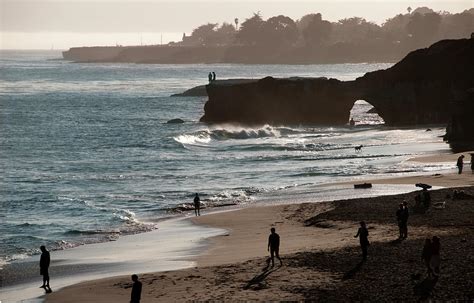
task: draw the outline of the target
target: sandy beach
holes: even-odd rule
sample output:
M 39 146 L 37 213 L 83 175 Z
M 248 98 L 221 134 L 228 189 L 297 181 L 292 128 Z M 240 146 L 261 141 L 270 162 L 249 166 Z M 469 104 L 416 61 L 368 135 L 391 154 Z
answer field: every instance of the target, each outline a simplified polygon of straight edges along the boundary
M 209 248 L 205 253 L 191 259 L 197 263 L 195 267 L 182 270 L 144 274 L 139 276 L 143 284 L 142 302 L 200 301 L 231 301 L 244 300 L 269 301 L 292 300 L 356 301 L 413 301 L 431 296 L 436 300 L 472 300 L 474 296 L 474 237 L 473 228 L 474 176 L 465 164 L 466 171 L 461 175 L 447 173 L 393 179 L 371 180 L 370 182 L 409 184 L 421 182 L 447 188 L 431 191 L 433 205 L 440 203 L 440 208 L 432 207 L 425 213 L 413 211 L 416 192 L 396 195 L 318 203 L 309 203 L 254 207 L 203 215 L 192 220 L 195 224 L 225 229 L 228 233 L 212 238 Z M 129 275 L 86 282 L 67 287 L 46 296 L 46 302 L 112 302 L 129 300 L 131 283 Z M 421 252 L 425 238 L 430 238 L 435 235 L 441 238 L 441 275 L 436 283 L 426 277 L 426 271 L 421 258 Z M 283 266 L 267 267 L 267 241 L 270 227 L 275 227 L 281 238 L 280 252 L 283 260 Z M 409 222 L 409 235 L 407 240 L 399 241 L 395 215 L 398 204 L 406 200 L 411 211 Z M 362 264 L 358 239 L 354 238 L 360 220 L 366 221 L 369 229 L 370 248 L 368 261 Z M 416 160 L 423 161 L 442 161 L 451 162 L 458 157 L 454 154 Z M 453 197 L 454 187 L 465 192 L 463 199 Z

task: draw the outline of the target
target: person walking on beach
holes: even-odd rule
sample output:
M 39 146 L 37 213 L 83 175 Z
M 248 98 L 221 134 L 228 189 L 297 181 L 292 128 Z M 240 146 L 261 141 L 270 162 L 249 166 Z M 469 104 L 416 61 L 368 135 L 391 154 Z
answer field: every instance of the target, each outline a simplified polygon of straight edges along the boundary
M 212 72 L 212 81 L 216 81 L 216 73 L 214 72 Z
M 195 216 L 200 216 L 200 199 L 198 193 L 196 193 L 194 198 L 194 202 Z
M 208 75 L 209 84 L 212 83 L 213 77 L 213 75 L 210 71 Z
M 432 273 L 431 266 L 430 264 L 433 252 L 432 249 L 432 244 L 430 239 L 429 238 L 425 240 L 425 243 L 422 252 L 422 260 L 424 263 L 427 269 L 428 278 L 429 277 L 431 277 Z
M 401 218 L 402 230 L 402 238 L 405 239 L 407 238 L 408 232 L 408 224 L 409 212 L 408 208 L 407 203 L 405 200 L 403 203 L 403 209 Z
M 396 213 L 396 216 L 399 229 L 399 238 L 402 239 L 403 237 L 403 226 L 402 222 L 403 212 L 403 205 L 401 202 L 399 205 L 399 208 Z
M 275 227 L 270 229 L 271 233 L 268 239 L 268 247 L 267 249 L 270 253 L 270 260 L 272 264 L 272 268 L 274 265 L 274 257 L 275 257 L 280 261 L 280 265 L 283 265 L 282 261 L 279 255 L 280 237 L 275 231 Z
M 360 224 L 360 229 L 359 227 L 357 234 L 353 237 L 357 238 L 358 236 L 360 240 L 360 247 L 361 245 L 363 259 L 364 261 L 367 260 L 367 255 L 368 247 L 370 244 L 368 240 L 368 230 L 364 221 L 361 221 Z
M 40 246 L 41 253 L 40 262 L 40 273 L 43 277 L 43 285 L 39 288 L 44 288 L 46 292 L 51 292 L 51 289 L 49 283 L 50 278 L 49 277 L 50 256 L 50 252 L 46 250 L 45 246 Z
M 433 236 L 432 239 L 432 254 L 430 260 L 430 269 L 436 279 L 439 276 L 440 272 L 440 240 L 437 236 Z
M 462 155 L 458 157 L 456 166 L 458 167 L 458 174 L 462 174 L 463 166 L 464 162 L 463 164 L 464 155 Z
M 133 282 L 131 294 L 131 298 L 130 303 L 139 303 L 141 299 L 142 285 L 142 283 L 138 280 L 138 276 L 135 274 L 134 273 L 131 277 L 131 278 Z

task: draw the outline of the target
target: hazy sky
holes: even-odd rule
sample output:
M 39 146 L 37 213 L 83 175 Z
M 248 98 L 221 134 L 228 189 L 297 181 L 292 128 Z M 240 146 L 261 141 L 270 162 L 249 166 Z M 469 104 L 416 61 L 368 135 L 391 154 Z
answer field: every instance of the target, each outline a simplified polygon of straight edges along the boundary
M 120 44 L 125 45 L 156 44 L 180 40 L 183 32 L 190 33 L 194 27 L 209 22 L 217 23 L 228 22 L 233 23 L 234 17 L 242 21 L 259 11 L 264 18 L 282 14 L 290 17 L 295 20 L 306 14 L 320 12 L 325 20 L 336 21 L 345 17 L 359 16 L 380 24 L 388 18 L 400 13 L 405 13 L 408 6 L 413 8 L 427 6 L 437 11 L 447 11 L 455 13 L 474 7 L 474 0 L 462 0 L 444 1 L 436 0 L 416 1 L 400 0 L 396 1 L 384 0 L 320 0 L 276 1 L 265 0 L 253 1 L 218 0 L 213 1 L 195 0 L 166 1 L 162 0 L 46 0 L 0 0 L 0 49 L 65 49 L 75 46 L 106 45 Z

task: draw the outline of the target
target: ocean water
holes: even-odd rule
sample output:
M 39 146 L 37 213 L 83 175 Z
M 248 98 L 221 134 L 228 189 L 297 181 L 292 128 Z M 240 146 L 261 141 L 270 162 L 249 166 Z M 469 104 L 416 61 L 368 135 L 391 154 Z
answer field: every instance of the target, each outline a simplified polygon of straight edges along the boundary
M 267 125 L 251 128 L 234 125 L 207 125 L 199 122 L 207 97 L 170 97 L 170 95 L 207 82 L 208 71 L 215 71 L 218 78 L 248 78 L 301 76 L 308 77 L 326 76 L 344 80 L 354 79 L 369 71 L 390 67 L 390 64 L 287 65 L 141 65 L 129 64 L 78 64 L 60 60 L 60 52 L 25 52 L 1 51 L 0 58 L 0 262 L 8 262 L 37 253 L 39 245 L 46 245 L 52 249 L 62 249 L 88 243 L 114 240 L 122 235 L 155 229 L 163 218 L 186 214 L 195 192 L 199 192 L 207 209 L 229 204 L 252 205 L 276 197 L 304 191 L 307 196 L 318 192 L 315 185 L 347 180 L 351 178 L 388 176 L 435 171 L 448 168 L 445 164 L 422 164 L 405 160 L 415 156 L 449 149 L 440 137 L 444 132 L 444 128 L 410 128 L 398 129 L 386 127 L 379 115 L 366 113 L 372 106 L 356 99 L 352 114 L 357 122 L 355 128 L 290 125 Z M 185 124 L 165 124 L 174 117 L 185 120 Z M 354 145 L 365 145 L 361 152 L 354 152 Z M 330 199 L 331 192 L 321 190 L 320 195 Z

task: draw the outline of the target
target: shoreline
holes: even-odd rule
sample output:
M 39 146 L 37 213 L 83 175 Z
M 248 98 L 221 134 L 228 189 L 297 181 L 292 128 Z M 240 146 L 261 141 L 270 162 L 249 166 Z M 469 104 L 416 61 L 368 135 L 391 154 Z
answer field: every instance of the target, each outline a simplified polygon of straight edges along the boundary
M 191 268 L 196 261 L 198 267 L 209 266 L 215 266 L 236 262 L 240 262 L 254 258 L 258 255 L 254 249 L 249 249 L 248 251 L 240 253 L 238 257 L 230 257 L 229 253 L 238 249 L 244 239 L 242 238 L 234 243 L 241 243 L 236 246 L 221 243 L 220 241 L 228 236 L 229 230 L 238 229 L 238 224 L 234 226 L 229 226 L 235 213 L 240 212 L 250 218 L 256 208 L 260 211 L 256 212 L 256 220 L 259 219 L 259 214 L 262 209 L 272 209 L 269 213 L 273 216 L 279 216 L 284 208 L 291 208 L 297 207 L 304 201 L 298 200 L 301 203 L 294 203 L 286 204 L 281 202 L 276 205 L 253 205 L 249 207 L 233 207 L 223 210 L 224 209 L 217 210 L 196 219 L 191 217 L 178 219 L 180 220 L 189 221 L 194 223 L 196 228 L 204 227 L 205 228 L 210 227 L 220 229 L 221 236 L 210 236 L 201 241 L 201 246 L 205 244 L 204 254 L 198 254 L 187 260 L 189 265 L 181 268 Z M 414 184 L 413 178 L 417 179 L 417 182 L 423 182 L 433 184 L 426 180 L 432 176 L 412 176 L 406 177 L 375 180 L 373 184 Z M 454 174 L 446 174 L 448 178 L 444 178 L 444 173 L 441 178 L 436 179 L 447 187 L 452 187 L 453 183 L 458 179 L 449 179 Z M 290 244 L 289 251 L 295 253 L 301 250 L 300 244 Z M 313 234 L 307 234 L 303 232 L 300 237 L 295 237 L 295 243 L 299 242 L 304 238 L 313 237 Z M 84 279 L 72 281 L 61 286 L 73 285 L 68 287 L 75 287 L 74 285 L 79 285 L 78 282 L 91 279 Z M 263 240 L 257 236 L 248 247 L 257 247 L 256 243 Z M 107 279 L 115 279 L 121 273 L 111 274 L 109 273 Z M 323 205 L 329 205 L 333 202 L 314 203 L 324 208 Z M 473 178 L 465 178 L 468 184 L 473 185 Z M 121 274 L 128 272 L 137 272 L 129 267 L 127 270 L 122 271 Z M 320 241 L 319 246 L 313 247 L 304 247 L 314 249 L 321 248 L 321 243 L 329 244 Z M 338 183 L 342 185 L 352 184 L 358 181 Z M 318 187 L 331 186 L 328 184 L 316 186 Z M 275 221 L 276 226 L 282 221 Z M 296 228 L 294 231 L 298 233 L 300 229 Z M 222 230 L 227 230 L 223 236 Z M 129 237 L 136 237 L 140 235 L 132 235 Z M 102 276 L 90 277 L 96 279 Z M 110 242 L 96 244 L 103 245 Z M 48 301 L 52 296 L 48 294 Z M 269 219 L 268 214 L 266 214 L 267 221 Z M 420 181 L 420 178 L 424 178 L 424 181 Z M 414 186 L 412 191 L 417 190 Z M 151 231 L 144 234 L 151 234 Z M 215 257 L 220 255 L 220 259 Z M 65 252 L 72 251 L 67 249 Z M 260 254 L 262 249 L 258 250 Z M 172 269 L 177 271 L 177 268 Z M 453 157 L 455 153 L 450 156 Z M 463 176 L 465 177 L 468 172 Z
M 192 219 L 196 224 L 227 229 L 228 233 L 211 239 L 212 246 L 203 254 L 196 257 L 197 266 L 183 270 L 140 274 L 145 290 L 143 296 L 147 301 L 230 300 L 299 300 L 315 298 L 292 288 L 297 284 L 310 282 L 311 287 L 322 288 L 325 295 L 328 288 L 339 287 L 343 281 L 341 273 L 313 268 L 321 266 L 313 258 L 320 261 L 332 255 L 349 254 L 352 263 L 360 258 L 358 243 L 353 237 L 358 225 L 359 215 L 363 215 L 369 226 L 371 243 L 374 248 L 386 250 L 397 243 L 398 229 L 392 219 L 399 202 L 406 200 L 413 208 L 415 192 L 398 195 L 346 200 L 322 203 L 309 203 L 253 207 L 207 215 Z M 416 261 L 425 237 L 440 236 L 444 242 L 450 241 L 443 252 L 460 251 L 454 245 L 463 245 L 470 251 L 474 242 L 474 236 L 470 230 L 474 227 L 470 221 L 474 212 L 469 206 L 473 201 L 454 200 L 446 203 L 460 207 L 449 207 L 442 211 L 432 210 L 428 215 L 412 213 L 409 237 L 406 242 L 411 252 L 416 250 Z M 67 287 L 46 297 L 46 302 L 114 302 L 128 297 L 130 284 L 129 276 L 117 276 L 112 278 L 86 282 Z M 270 227 L 275 227 L 282 238 L 281 252 L 284 263 L 283 267 L 259 269 L 265 267 L 266 239 Z M 432 192 L 433 201 L 439 201 L 452 191 L 451 187 Z M 408 264 L 407 270 L 421 271 L 424 265 L 420 262 L 416 266 Z M 300 272 L 304 266 L 306 271 L 312 271 L 311 276 Z M 463 188 L 472 195 L 474 187 Z M 401 243 L 397 248 L 398 253 L 404 253 Z M 257 283 L 252 283 L 259 275 L 263 279 Z M 379 271 L 388 272 L 374 265 L 369 265 Z M 330 268 L 333 261 L 322 264 Z M 449 272 L 448 277 L 457 276 L 456 273 Z M 303 261 L 303 265 L 294 265 Z M 308 268 L 306 262 L 313 265 Z

